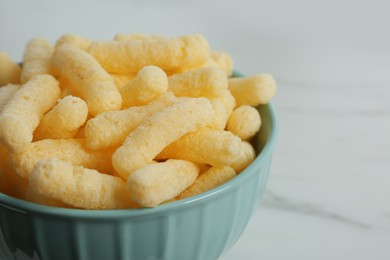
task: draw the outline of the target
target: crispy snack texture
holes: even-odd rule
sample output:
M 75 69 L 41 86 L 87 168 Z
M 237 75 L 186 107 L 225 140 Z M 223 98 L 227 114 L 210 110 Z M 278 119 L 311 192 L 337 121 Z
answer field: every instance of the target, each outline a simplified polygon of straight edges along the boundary
M 276 83 L 271 75 L 264 73 L 237 78 L 233 77 L 234 63 L 229 53 L 211 49 L 207 40 L 200 33 L 171 37 L 151 34 L 122 32 L 105 41 L 93 39 L 72 33 L 63 34 L 54 43 L 39 37 L 32 38 L 25 45 L 22 61 L 18 64 L 5 52 L 0 52 L 0 192 L 15 197 L 35 203 L 53 207 L 85 209 L 121 209 L 152 208 L 164 203 L 169 203 L 201 194 L 228 182 L 238 174 L 243 174 L 261 151 L 254 149 L 251 142 L 262 129 L 261 115 L 257 107 L 268 103 L 276 93 Z

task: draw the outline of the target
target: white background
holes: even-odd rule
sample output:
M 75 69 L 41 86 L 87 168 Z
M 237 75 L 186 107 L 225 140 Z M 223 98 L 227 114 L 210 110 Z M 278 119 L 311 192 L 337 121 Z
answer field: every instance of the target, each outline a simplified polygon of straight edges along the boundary
M 26 41 L 37 36 L 46 38 L 54 43 L 57 38 L 66 33 L 75 33 L 94 39 L 110 39 L 118 32 L 135 32 L 164 34 L 170 36 L 194 33 L 201 33 L 208 39 L 212 49 L 228 51 L 232 56 L 237 69 L 245 74 L 264 72 L 272 73 L 278 82 L 278 93 L 273 102 L 278 112 L 280 124 L 280 131 L 268 187 L 259 208 L 238 243 L 221 258 L 222 260 L 293 259 L 367 259 L 390 260 L 390 14 L 390 2 L 384 0 L 360 1 L 335 0 L 321 1 L 300 0 L 296 1 L 279 0 L 275 1 L 182 1 L 176 0 L 98 1 L 0 0 L 0 50 L 8 52 L 15 60 L 20 61 Z

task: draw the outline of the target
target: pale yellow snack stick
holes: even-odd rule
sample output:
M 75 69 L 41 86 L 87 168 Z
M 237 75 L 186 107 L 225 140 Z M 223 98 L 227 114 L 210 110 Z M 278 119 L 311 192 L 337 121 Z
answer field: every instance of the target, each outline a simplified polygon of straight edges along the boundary
M 148 117 L 161 110 L 179 101 L 171 92 L 167 92 L 145 106 L 133 107 L 124 110 L 112 111 L 100 114 L 95 117 L 88 120 L 84 130 L 85 135 L 87 140 L 87 144 L 90 149 L 103 149 L 111 147 L 116 147 L 121 145 L 129 134 L 137 127 Z
M 26 199 L 26 192 L 28 188 L 28 180 L 16 174 L 13 170 L 8 167 L 6 172 L 6 176 L 8 181 L 10 191 L 10 195 L 14 197 L 22 199 Z
M 152 64 L 159 67 L 165 71 L 174 70 L 183 67 L 195 67 L 204 63 L 210 57 L 210 50 L 207 40 L 202 36 L 198 34 L 188 35 L 170 39 L 169 38 L 119 41 L 96 41 L 91 44 L 88 51 L 108 72 L 113 73 L 124 74 L 137 72 L 144 67 Z
M 240 173 L 252 163 L 256 156 L 256 153 L 253 147 L 250 143 L 246 141 L 242 141 L 241 143 L 241 147 L 240 152 L 235 161 L 230 165 L 235 171 L 238 175 Z
M 74 137 L 80 127 L 83 126 L 86 121 L 88 114 L 88 108 L 86 103 L 81 99 L 77 97 L 71 96 L 67 96 L 57 102 L 57 105 L 44 115 L 34 133 L 34 140 L 49 139 L 66 139 Z
M 229 117 L 230 115 L 236 106 L 236 102 L 234 97 L 230 91 L 228 90 L 226 90 L 222 95 L 217 98 L 216 99 L 220 100 L 225 106 L 227 110 Z
M 221 100 L 217 99 L 210 99 L 214 113 L 214 118 L 213 122 L 208 126 L 211 128 L 218 129 L 222 130 L 225 129 L 229 116 L 230 116 L 227 109 Z
M 149 34 L 137 33 L 118 33 L 114 36 L 113 40 L 118 41 L 138 40 L 154 40 L 167 39 L 167 37 L 160 35 Z
M 224 71 L 217 67 L 208 67 L 204 68 L 192 70 L 178 74 L 175 74 L 168 77 L 169 92 L 170 90 L 177 96 L 202 97 L 213 98 L 221 96 L 228 88 L 228 82 L 227 77 Z
M 199 176 L 191 186 L 190 186 L 176 197 L 176 199 L 182 199 L 197 195 L 204 192 L 208 191 L 228 181 L 236 176 L 236 174 L 233 168 L 229 166 L 214 166 Z
M 228 120 L 235 106 L 235 100 L 229 90 L 225 90 L 222 95 L 216 98 L 213 98 L 209 99 L 212 105 L 215 114 L 215 118 L 212 124 L 209 125 L 209 127 L 222 130 L 225 129 Z
M 62 36 L 56 41 L 55 46 L 56 48 L 61 46 L 65 44 L 70 44 L 82 50 L 86 51 L 89 47 L 92 41 L 89 39 L 85 37 L 79 35 L 73 34 L 66 34 Z
M 18 84 L 8 84 L 0 88 L 0 113 L 11 98 L 14 93 L 20 88 L 20 85 Z
M 163 202 L 174 198 L 193 183 L 196 179 L 199 173 L 198 167 L 193 163 L 182 160 L 168 160 L 165 162 L 148 164 L 133 172 L 129 177 L 127 181 L 129 191 L 132 199 L 142 207 L 155 207 Z
M 30 144 L 33 138 L 33 133 L 39 122 L 45 113 L 54 106 L 61 93 L 58 82 L 51 75 L 37 75 L 20 87 L 20 89 L 14 93 L 12 97 L 0 113 L 0 142 L 9 150 L 13 152 L 21 151 L 24 148 Z
M 267 104 L 272 98 L 276 92 L 276 82 L 270 74 L 258 74 L 245 77 L 229 78 L 229 88 L 236 101 L 237 106 L 246 105 L 257 106 L 261 104 Z
M 1 145 L 0 146 L 0 192 L 6 194 L 11 194 L 10 184 L 8 180 L 7 174 L 8 162 L 8 157 L 9 153 L 8 150 Z
M 122 89 L 122 88 L 130 83 L 136 76 L 135 72 L 134 74 L 110 74 L 114 81 L 116 86 L 117 86 L 118 90 Z
M 64 44 L 56 49 L 53 55 L 52 62 L 52 67 L 60 77 L 63 77 L 69 80 L 72 91 L 76 96 L 80 96 L 88 104 L 89 113 L 94 116 L 102 112 L 120 109 L 122 104 L 122 98 L 112 78 L 99 64 L 94 58 L 87 53 L 69 44 Z
M 261 119 L 260 114 L 257 109 L 251 106 L 247 105 L 242 106 L 238 107 L 234 110 L 230 116 L 226 127 L 228 131 L 230 131 L 241 138 L 243 140 L 248 140 L 254 136 L 259 130 L 261 126 Z
M 0 52 L 0 87 L 6 85 L 10 83 L 16 84 L 20 83 L 20 80 L 21 68 L 17 63 L 13 61 L 9 55 L 5 52 Z
M 38 193 L 30 188 L 28 188 L 26 192 L 26 194 L 25 199 L 31 202 L 32 202 L 43 205 L 55 207 L 71 208 L 73 207 L 69 205 L 60 200 L 48 197 L 44 195 Z
M 63 89 L 61 94 L 61 98 L 65 98 L 67 96 L 71 96 L 72 94 L 72 90 L 68 87 L 67 87 Z
M 233 73 L 233 60 L 229 54 L 225 52 L 216 51 L 212 51 L 210 55 L 211 55 L 211 59 L 222 69 L 223 69 L 228 77 L 230 77 Z
M 51 58 L 54 50 L 54 46 L 46 40 L 42 38 L 34 38 L 27 43 L 23 57 L 23 63 L 21 75 L 21 83 L 24 83 L 31 79 L 34 75 L 50 74 L 50 68 Z
M 182 159 L 198 163 L 209 164 L 213 166 L 231 165 L 236 159 L 240 152 L 240 139 L 228 131 L 218 130 L 205 127 L 191 133 L 185 135 L 176 141 L 167 146 L 157 157 L 157 159 Z
M 130 208 L 132 204 L 127 186 L 125 182 L 119 178 L 106 174 L 102 174 L 95 170 L 85 168 L 81 166 L 76 166 L 69 162 L 60 160 L 53 158 L 40 160 L 35 166 L 30 175 L 29 180 L 30 189 L 35 192 L 43 195 L 47 197 L 56 199 L 78 208 L 93 209 L 115 209 Z
M 91 150 L 87 148 L 85 139 L 45 139 L 40 141 L 34 142 L 29 145 L 21 153 L 14 153 L 10 155 L 10 167 L 15 170 L 16 173 L 24 178 L 28 178 L 29 175 L 35 164 L 42 159 L 55 158 L 71 162 L 71 163 L 85 167 L 98 170 L 100 172 L 109 174 L 113 172 L 111 161 L 111 157 L 115 149 L 96 150 L 98 151 Z
M 144 120 L 133 132 L 131 132 L 122 145 L 117 149 L 112 158 L 112 162 L 115 169 L 124 180 L 135 170 L 152 161 L 164 148 L 184 135 L 194 131 L 199 128 L 210 124 L 214 117 L 212 108 L 208 99 L 204 98 L 190 98 L 186 100 L 175 104 L 163 109 Z
M 155 99 L 168 90 L 168 81 L 167 76 L 163 70 L 156 66 L 151 65 L 143 68 L 138 72 L 136 77 L 127 85 L 120 89 L 123 101 L 122 107 L 125 108 L 132 106 L 139 106 L 144 105 Z

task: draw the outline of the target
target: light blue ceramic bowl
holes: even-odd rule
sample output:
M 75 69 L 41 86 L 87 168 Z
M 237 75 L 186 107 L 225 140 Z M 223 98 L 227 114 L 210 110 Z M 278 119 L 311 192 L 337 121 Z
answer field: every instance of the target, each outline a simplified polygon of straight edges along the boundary
M 5 260 L 17 259 L 68 260 L 150 260 L 158 259 L 173 260 L 214 260 L 234 245 L 244 230 L 264 191 L 271 165 L 271 159 L 276 137 L 277 127 L 276 116 L 272 105 L 258 107 L 263 123 L 261 132 L 253 139 L 258 155 L 252 164 L 234 179 L 214 189 L 202 194 L 179 201 L 169 203 L 150 209 L 94 211 L 48 207 L 28 202 L 0 194 L 0 259 Z

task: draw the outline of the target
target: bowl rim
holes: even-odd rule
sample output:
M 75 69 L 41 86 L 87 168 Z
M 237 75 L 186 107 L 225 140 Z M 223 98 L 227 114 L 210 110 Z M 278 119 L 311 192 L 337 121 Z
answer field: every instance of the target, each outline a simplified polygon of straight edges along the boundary
M 265 105 L 269 111 L 269 121 L 271 126 L 269 135 L 267 141 L 262 149 L 251 164 L 237 176 L 225 183 L 206 192 L 180 200 L 162 204 L 156 207 L 152 208 L 122 209 L 104 210 L 75 209 L 73 208 L 64 208 L 42 205 L 13 197 L 2 193 L 0 193 L 0 206 L 11 210 L 20 212 L 25 214 L 30 213 L 67 218 L 72 217 L 76 217 L 82 219 L 101 219 L 99 220 L 118 218 L 135 218 L 153 215 L 163 214 L 177 210 L 183 209 L 189 206 L 193 207 L 193 206 L 201 203 L 208 198 L 213 198 L 218 197 L 236 187 L 242 182 L 253 174 L 256 174 L 255 167 L 266 159 L 266 155 L 271 153 L 275 145 L 278 128 L 278 123 L 275 109 L 272 103 Z

